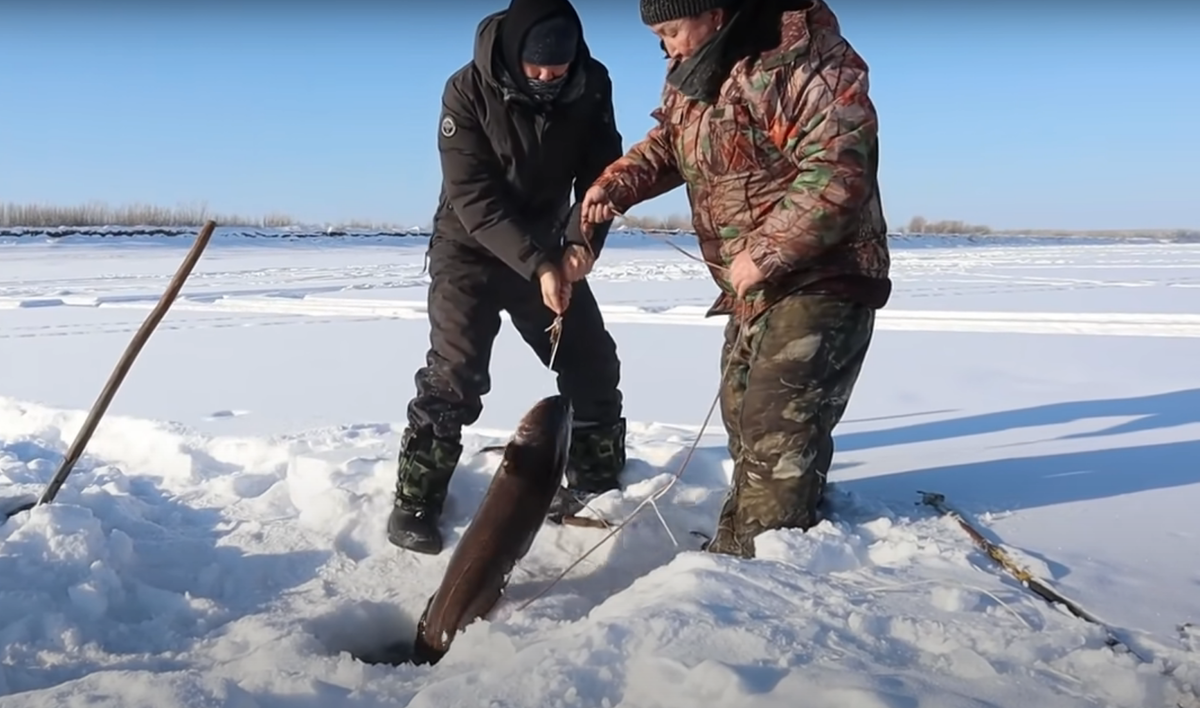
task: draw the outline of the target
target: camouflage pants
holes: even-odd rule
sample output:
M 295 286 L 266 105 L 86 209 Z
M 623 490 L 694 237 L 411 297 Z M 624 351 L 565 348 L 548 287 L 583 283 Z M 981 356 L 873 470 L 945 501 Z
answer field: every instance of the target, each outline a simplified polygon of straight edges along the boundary
M 856 382 L 873 334 L 875 312 L 864 306 L 824 295 L 800 294 L 783 299 L 747 326 L 731 319 L 726 328 L 722 356 L 721 410 L 734 464 L 733 479 L 718 520 L 717 530 L 707 550 L 753 558 L 753 538 L 764 530 L 783 528 L 807 529 L 816 524 L 834 449 L 832 431 L 842 417 Z

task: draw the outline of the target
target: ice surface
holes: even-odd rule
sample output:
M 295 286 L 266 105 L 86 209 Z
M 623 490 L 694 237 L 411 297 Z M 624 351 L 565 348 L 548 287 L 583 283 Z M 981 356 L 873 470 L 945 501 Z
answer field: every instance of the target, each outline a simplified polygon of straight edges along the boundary
M 1200 313 L 1200 245 L 1121 242 L 896 242 L 894 301 L 881 313 L 875 342 L 838 439 L 829 520 L 809 532 L 764 533 L 753 561 L 699 553 L 731 473 L 718 420 L 713 421 L 680 481 L 657 503 L 668 530 L 649 507 L 528 608 L 519 608 L 606 532 L 544 526 L 492 618 L 471 626 L 436 667 L 367 666 L 350 655 L 407 635 L 450 557 L 406 554 L 388 545 L 383 532 L 404 408 L 427 344 L 421 239 L 265 240 L 217 238 L 140 357 L 58 499 L 0 526 L 0 706 L 311 708 L 318 706 L 729 706 L 768 707 L 1196 706 L 1200 672 L 1195 624 L 1200 624 L 1200 370 L 1195 367 Z M 121 352 L 183 257 L 188 239 L 0 239 L 0 499 L 41 493 Z M 626 488 L 595 501 L 596 511 L 619 521 L 666 483 L 694 439 L 715 392 L 721 320 L 702 318 L 715 290 L 698 264 L 666 246 L 620 237 L 612 241 L 591 279 L 621 351 L 630 433 Z M 481 448 L 504 442 L 515 420 L 554 383 L 507 325 L 493 358 L 494 387 L 452 483 L 444 528 L 449 546 L 463 533 L 499 459 Z M 957 526 L 916 505 L 919 491 L 937 491 L 1054 587 L 1111 623 L 1151 664 L 1105 646 L 1104 631 L 1047 605 L 991 565 Z

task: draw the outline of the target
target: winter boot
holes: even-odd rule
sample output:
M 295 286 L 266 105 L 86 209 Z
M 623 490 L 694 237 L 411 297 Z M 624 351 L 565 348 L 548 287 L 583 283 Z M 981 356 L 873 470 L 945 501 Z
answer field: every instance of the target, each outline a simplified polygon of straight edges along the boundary
M 427 431 L 415 432 L 410 429 L 405 431 L 398 466 L 394 505 L 388 521 L 387 532 L 389 541 L 396 546 L 413 552 L 436 555 L 443 549 L 443 539 L 438 525 L 451 478 L 462 451 L 461 442 L 436 438 Z
M 572 438 L 566 475 L 567 487 L 558 489 L 547 516 L 552 521 L 560 524 L 565 516 L 573 516 L 583 509 L 591 498 L 608 491 L 620 488 L 619 476 L 626 464 L 625 419 L 621 419 L 610 425 L 605 425 L 577 422 L 572 431 Z

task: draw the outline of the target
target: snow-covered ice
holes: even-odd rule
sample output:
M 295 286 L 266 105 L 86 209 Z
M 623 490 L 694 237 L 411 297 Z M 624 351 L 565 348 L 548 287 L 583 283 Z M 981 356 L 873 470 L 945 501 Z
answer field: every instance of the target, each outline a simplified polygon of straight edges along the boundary
M 555 586 L 521 608 L 606 531 L 544 526 L 492 619 L 473 624 L 434 668 L 370 666 L 350 654 L 407 635 L 450 556 L 410 555 L 388 545 L 383 532 L 404 410 L 426 347 L 424 239 L 247 239 L 215 238 L 177 302 L 145 348 L 58 499 L 0 526 L 0 707 L 311 708 L 318 706 L 897 707 L 1006 706 L 1171 708 L 1200 706 L 1200 634 L 1181 625 L 1200 621 L 1200 245 L 1127 242 L 896 240 L 895 296 L 879 317 L 877 336 L 838 438 L 829 520 L 810 532 L 764 533 L 753 561 L 704 554 L 695 532 L 709 533 L 731 471 L 719 420 L 711 422 L 680 482 L 625 527 Z M 39 493 L 49 480 L 118 358 L 191 244 L 187 238 L 82 238 L 0 240 L 0 501 Z M 698 432 L 716 390 L 720 320 L 702 318 L 715 290 L 700 266 L 666 245 L 621 235 L 607 248 L 592 280 L 621 352 L 630 433 L 627 487 L 593 505 L 608 518 L 621 519 L 668 482 Z M 519 416 L 553 388 L 553 380 L 507 325 L 493 355 L 494 384 L 452 484 L 444 527 L 451 547 L 464 531 L 500 457 L 481 448 L 503 443 Z M 1138 655 L 1105 647 L 1105 631 L 1044 603 L 993 565 L 954 523 L 917 504 L 920 491 L 937 491 L 1044 580 L 1109 623 Z

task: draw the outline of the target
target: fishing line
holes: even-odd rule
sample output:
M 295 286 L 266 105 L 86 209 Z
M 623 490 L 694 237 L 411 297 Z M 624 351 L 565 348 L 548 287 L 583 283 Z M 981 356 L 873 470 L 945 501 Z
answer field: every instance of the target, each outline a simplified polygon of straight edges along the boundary
M 536 594 L 517 607 L 519 611 L 525 609 L 564 579 L 570 572 L 621 530 L 648 504 L 653 505 L 657 513 L 655 502 L 667 493 L 683 475 L 708 427 L 721 399 L 720 383 L 717 392 L 696 435 L 679 467 L 663 487 L 647 497 L 619 524 L 615 526 L 593 546 L 577 558 Z M 746 334 L 746 327 L 743 323 L 740 327 L 731 348 L 731 352 L 740 347 Z M 715 268 L 725 269 L 725 267 L 710 263 L 702 257 L 695 256 L 668 242 L 669 244 L 691 257 Z M 725 380 L 735 358 L 730 355 L 722 370 L 721 382 Z M 659 513 L 659 518 L 674 542 L 674 536 Z M 555 336 L 553 323 L 550 328 L 552 340 Z M 557 330 L 561 335 L 561 322 Z

